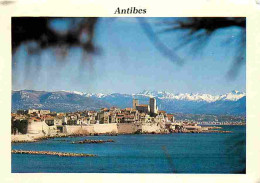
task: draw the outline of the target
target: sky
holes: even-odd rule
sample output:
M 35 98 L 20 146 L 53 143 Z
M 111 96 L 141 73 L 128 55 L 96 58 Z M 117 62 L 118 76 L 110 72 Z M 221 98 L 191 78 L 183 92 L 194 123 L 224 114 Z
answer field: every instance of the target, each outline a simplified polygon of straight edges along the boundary
M 79 91 L 89 93 L 136 93 L 146 90 L 166 91 L 176 93 L 197 93 L 220 94 L 226 93 L 235 90 L 245 92 L 246 88 L 246 68 L 243 64 L 235 79 L 228 79 L 227 74 L 233 63 L 235 57 L 238 53 L 237 46 L 240 33 L 239 29 L 234 27 L 217 31 L 212 35 L 207 44 L 201 41 L 202 47 L 199 46 L 196 52 L 192 51 L 193 45 L 189 45 L 178 49 L 178 44 L 179 46 L 185 36 L 184 31 L 163 33 L 161 32 L 166 26 L 159 23 L 163 20 L 172 20 L 168 18 L 151 18 L 145 19 L 151 26 L 165 46 L 166 46 L 181 59 L 182 65 L 176 64 L 176 59 L 170 59 L 164 55 L 155 46 L 149 38 L 136 18 L 100 18 L 97 24 L 94 40 L 95 44 L 98 48 L 98 54 L 86 55 L 80 47 L 73 47 L 68 50 L 67 56 L 63 57 L 57 56 L 57 49 L 53 48 L 49 48 L 42 50 L 38 55 L 30 55 L 27 51 L 26 44 L 21 45 L 17 52 L 13 55 L 12 86 L 13 90 L 30 89 L 36 90 L 53 91 L 67 90 L 68 91 Z M 55 30 L 62 32 L 68 29 L 68 21 L 56 19 L 50 23 L 50 27 Z

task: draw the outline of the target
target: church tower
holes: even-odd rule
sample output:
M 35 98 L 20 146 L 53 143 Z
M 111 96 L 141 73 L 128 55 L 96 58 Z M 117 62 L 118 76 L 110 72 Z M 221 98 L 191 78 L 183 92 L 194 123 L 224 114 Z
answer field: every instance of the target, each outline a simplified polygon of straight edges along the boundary
M 138 107 L 139 103 L 138 99 L 133 99 L 133 110 L 134 108 L 135 110 L 137 105 Z
M 150 103 L 150 109 L 151 115 L 157 114 L 158 113 L 158 109 L 156 103 L 156 99 L 154 98 L 150 98 L 149 105 Z

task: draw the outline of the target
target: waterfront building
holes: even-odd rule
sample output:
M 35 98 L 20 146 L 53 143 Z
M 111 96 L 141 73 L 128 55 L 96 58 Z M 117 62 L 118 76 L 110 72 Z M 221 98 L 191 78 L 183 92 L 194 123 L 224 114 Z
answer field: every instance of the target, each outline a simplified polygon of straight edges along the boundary
M 28 109 L 28 114 L 31 114 L 36 113 L 34 114 L 39 113 L 39 110 L 33 109 L 32 109 Z
M 28 123 L 27 130 L 27 134 L 38 134 L 42 133 L 47 134 L 49 130 L 48 125 L 44 122 L 46 121 L 39 120 L 38 121 L 30 122 Z
M 50 114 L 50 110 L 41 110 L 40 109 L 39 114 L 43 115 Z
M 141 113 L 140 116 L 140 122 L 143 123 L 148 123 L 152 122 L 152 118 L 150 117 L 151 116 L 145 113 Z
M 124 123 L 134 123 L 135 121 L 135 116 L 133 115 L 125 115 L 124 118 Z
M 104 110 L 102 110 L 102 111 L 98 113 L 98 119 L 100 124 L 108 124 L 109 122 L 110 111 L 109 113 L 107 109 Z
M 88 122 L 86 117 L 81 117 L 77 119 L 77 123 L 75 124 L 80 125 L 86 125 L 90 123 Z
M 120 113 L 119 112 L 116 116 L 116 123 L 123 123 L 124 121 L 124 114 Z
M 63 117 L 55 117 L 54 120 L 54 125 L 59 126 L 61 126 L 63 123 Z
M 45 123 L 49 126 L 54 126 L 54 118 L 49 116 L 45 118 Z
M 70 120 L 67 120 L 67 125 L 77 125 L 77 120 L 72 119 L 68 119 Z
M 166 121 L 165 117 L 163 113 L 158 114 L 155 118 L 155 121 L 158 122 L 166 122 Z
M 172 114 L 167 114 L 167 117 L 170 122 L 174 122 L 175 120 L 174 115 Z
M 66 125 L 67 123 L 67 117 L 65 116 L 61 117 L 64 118 L 62 120 L 62 124 Z
M 17 114 L 23 115 L 28 114 L 28 110 L 17 110 Z

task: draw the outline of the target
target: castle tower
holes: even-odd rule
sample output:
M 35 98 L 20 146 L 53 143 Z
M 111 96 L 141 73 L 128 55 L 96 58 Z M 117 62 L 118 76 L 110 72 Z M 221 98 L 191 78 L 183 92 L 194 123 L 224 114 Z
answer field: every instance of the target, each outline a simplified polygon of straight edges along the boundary
M 150 98 L 149 105 L 150 103 L 150 111 L 152 115 L 155 114 L 157 114 L 158 110 L 157 106 L 156 105 L 156 99 L 154 98 Z
M 133 99 L 133 110 L 134 108 L 135 110 L 137 105 L 138 107 L 139 103 L 138 99 Z

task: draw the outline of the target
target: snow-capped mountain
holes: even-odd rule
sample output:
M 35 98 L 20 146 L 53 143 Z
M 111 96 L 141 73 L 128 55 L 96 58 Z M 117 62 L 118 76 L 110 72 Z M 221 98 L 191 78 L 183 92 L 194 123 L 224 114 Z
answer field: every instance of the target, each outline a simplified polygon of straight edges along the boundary
M 228 100 L 232 101 L 236 101 L 240 99 L 245 96 L 246 96 L 246 93 L 237 91 L 238 90 L 235 90 L 231 92 L 220 96 L 219 100 L 224 100 L 228 101 Z
M 144 90 L 143 92 L 132 94 L 133 97 L 154 97 L 160 99 L 177 100 L 196 101 L 214 102 L 219 101 L 217 100 L 230 101 L 236 101 L 245 96 L 246 96 L 246 93 L 237 91 L 237 90 L 232 91 L 226 94 L 220 95 L 201 94 L 195 93 L 197 94 L 187 93 L 183 93 L 175 94 L 164 91 L 154 91 Z M 118 93 L 109 94 L 105 94 L 100 93 L 96 94 L 85 94 L 85 96 L 89 97 L 93 97 L 102 98 L 110 96 L 116 96 L 114 95 Z M 131 96 L 132 95 L 125 94 L 118 94 L 120 95 Z
M 86 93 L 74 91 L 62 91 L 52 92 L 28 90 L 12 91 L 12 110 L 32 108 L 36 108 L 49 109 L 53 111 L 65 111 L 63 112 L 81 110 L 98 110 L 99 108 L 106 107 L 116 106 L 121 108 L 132 107 L 132 99 L 134 98 L 139 99 L 139 103 L 148 105 L 150 97 L 155 97 L 157 100 L 157 104 L 160 110 L 164 110 L 169 113 L 178 112 L 187 113 L 222 114 L 245 114 L 246 110 L 246 93 L 237 91 L 235 90 L 225 94 L 219 95 L 183 93 L 176 94 L 164 91 L 151 91 L 145 90 L 142 92 L 134 94 L 125 94 L 115 93 L 109 94 L 95 93 Z
M 95 93 L 97 94 L 93 93 L 85 93 L 84 95 L 87 97 L 95 97 L 100 98 L 105 97 L 108 95 L 101 93 Z
M 70 91 L 62 90 L 60 91 L 73 94 L 84 95 L 85 95 L 85 93 L 77 91 Z

